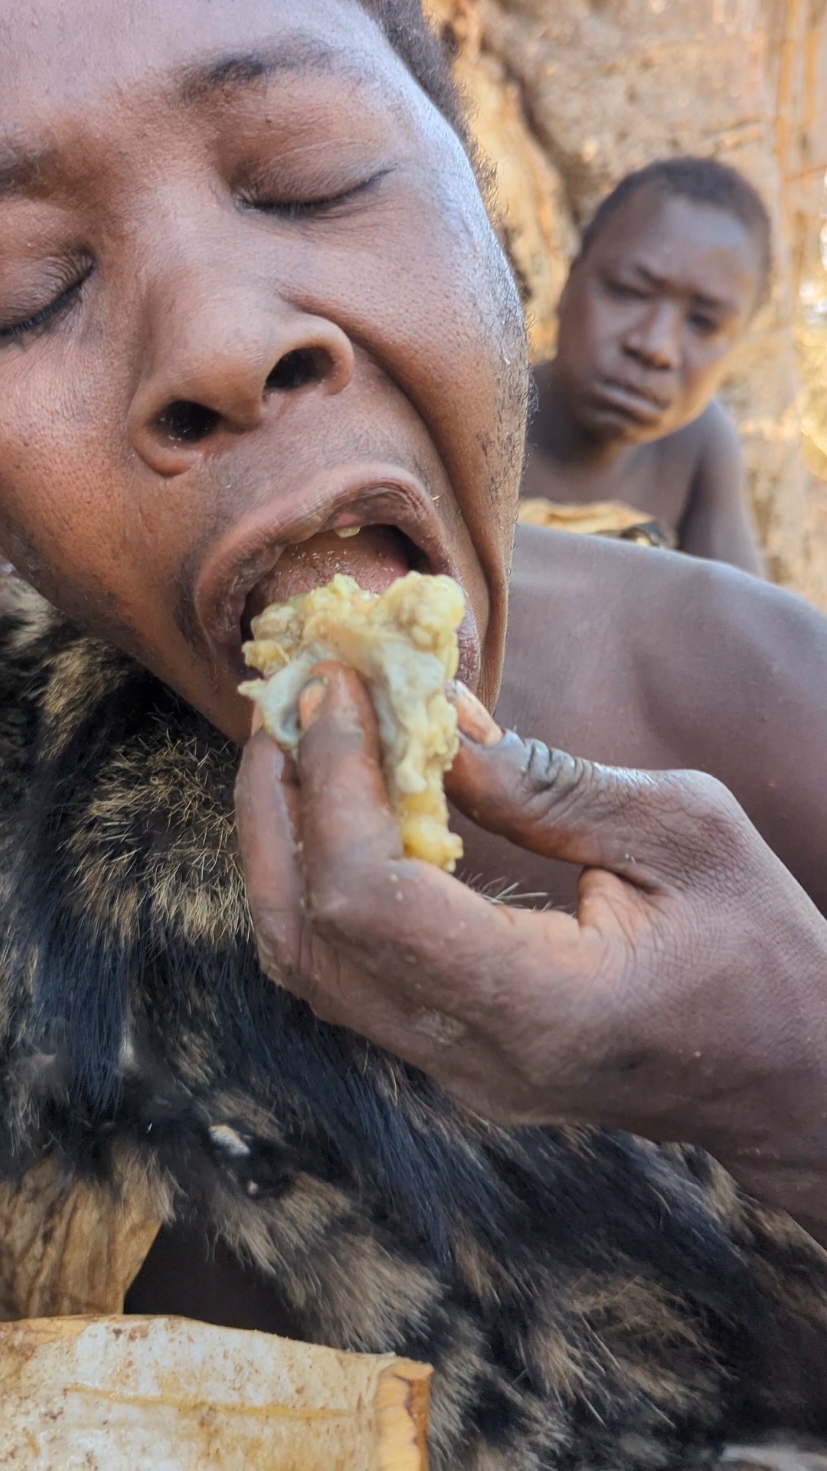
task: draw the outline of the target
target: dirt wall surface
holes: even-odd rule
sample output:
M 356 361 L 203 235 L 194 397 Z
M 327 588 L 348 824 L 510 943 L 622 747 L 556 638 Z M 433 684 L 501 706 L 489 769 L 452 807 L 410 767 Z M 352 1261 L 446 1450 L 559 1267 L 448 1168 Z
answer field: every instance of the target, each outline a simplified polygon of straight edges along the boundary
M 470 100 L 474 127 L 482 149 L 495 160 L 502 229 L 523 289 L 535 357 L 539 362 L 554 352 L 554 305 L 582 225 L 601 198 L 623 174 L 658 157 L 687 153 L 712 154 L 742 170 L 760 189 L 774 220 L 776 265 L 770 298 L 756 319 L 723 391 L 742 434 L 753 502 L 772 577 L 827 607 L 827 487 L 805 467 L 800 451 L 799 380 L 794 333 L 800 283 L 815 259 L 827 156 L 827 0 L 426 0 L 428 9 L 455 49 L 457 75 Z

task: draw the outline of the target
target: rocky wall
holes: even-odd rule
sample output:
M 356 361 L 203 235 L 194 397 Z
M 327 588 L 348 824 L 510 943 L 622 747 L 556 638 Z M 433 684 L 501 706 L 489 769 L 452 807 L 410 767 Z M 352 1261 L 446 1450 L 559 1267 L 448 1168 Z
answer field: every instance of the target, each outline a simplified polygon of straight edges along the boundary
M 479 146 L 495 161 L 500 225 L 523 291 L 536 360 L 553 353 L 555 304 L 579 230 L 605 192 L 625 173 L 656 158 L 684 153 L 712 154 L 741 169 L 760 189 L 774 221 L 775 268 L 770 299 L 756 318 L 723 390 L 742 434 L 754 508 L 772 576 L 827 607 L 827 487 L 806 469 L 801 457 L 794 325 L 800 281 L 815 248 L 827 150 L 827 5 L 825 0 L 427 0 L 432 16 L 455 53 L 456 76 L 467 93 Z

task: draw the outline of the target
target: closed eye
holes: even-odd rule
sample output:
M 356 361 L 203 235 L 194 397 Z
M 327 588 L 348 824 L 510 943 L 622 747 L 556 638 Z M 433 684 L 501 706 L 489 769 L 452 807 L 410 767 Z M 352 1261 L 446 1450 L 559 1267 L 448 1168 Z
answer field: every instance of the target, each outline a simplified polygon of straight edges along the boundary
M 304 219 L 332 214 L 350 203 L 367 194 L 389 173 L 390 169 L 383 169 L 367 179 L 336 192 L 303 199 L 274 199 L 249 191 L 241 199 L 241 203 L 247 208 L 289 220 Z
M 602 283 L 609 294 L 621 299 L 629 299 L 642 300 L 647 299 L 650 293 L 645 290 L 605 277 Z
M 711 336 L 718 332 L 720 327 L 718 320 L 698 313 L 692 313 L 689 318 L 690 323 L 695 331 L 700 335 L 705 336 Z
M 22 341 L 47 329 L 74 306 L 80 298 L 81 293 L 93 270 L 93 266 L 90 262 L 81 276 L 62 290 L 48 303 L 25 319 L 6 325 L 0 325 L 0 347 L 6 344 Z

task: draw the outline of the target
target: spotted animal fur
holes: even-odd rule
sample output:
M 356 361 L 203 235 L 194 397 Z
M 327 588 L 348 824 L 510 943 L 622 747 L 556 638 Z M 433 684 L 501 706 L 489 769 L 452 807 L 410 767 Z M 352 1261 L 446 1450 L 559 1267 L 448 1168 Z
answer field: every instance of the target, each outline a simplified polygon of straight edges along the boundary
M 239 753 L 151 675 L 26 593 L 0 620 L 0 899 L 4 908 L 0 1017 L 3 1109 L 0 1166 L 8 1181 L 55 1155 L 68 1175 L 106 1182 L 118 1148 L 165 1185 L 173 1216 L 207 1222 L 228 1250 L 269 1279 L 294 1337 L 353 1350 L 397 1352 L 435 1365 L 431 1452 L 434 1471 L 650 1471 L 713 1464 L 721 1442 L 780 1426 L 817 1436 L 827 1430 L 827 1256 L 792 1222 L 745 1199 L 722 1169 L 695 1148 L 660 1148 L 614 1131 L 497 1128 L 465 1113 L 431 1082 L 347 1032 L 324 1025 L 258 969 L 235 844 L 231 799 Z

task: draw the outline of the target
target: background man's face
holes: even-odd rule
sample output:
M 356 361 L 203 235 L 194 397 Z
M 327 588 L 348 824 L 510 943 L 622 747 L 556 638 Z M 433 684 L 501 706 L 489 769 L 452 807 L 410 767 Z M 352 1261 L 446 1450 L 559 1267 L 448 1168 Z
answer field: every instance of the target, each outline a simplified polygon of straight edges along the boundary
M 731 352 L 749 321 L 759 285 L 760 265 L 758 246 L 738 220 L 719 209 L 662 196 L 645 186 L 623 204 L 572 272 L 561 303 L 559 347 L 554 372 L 579 423 L 598 439 L 642 444 L 684 427 L 701 413 L 716 392 Z
M 490 699 L 496 687 L 502 650 L 511 530 L 521 470 L 526 355 L 517 298 L 461 146 L 362 10 L 344 0 L 173 0 L 67 0 L 67 4 L 0 2 L 0 542 L 20 570 L 50 598 L 141 658 L 232 737 L 245 738 L 250 706 L 236 694 L 242 633 L 258 607 L 345 570 L 377 588 L 411 566 L 454 573 L 465 585 L 471 610 L 463 632 L 463 674 Z M 344 541 L 333 527 L 370 527 Z

